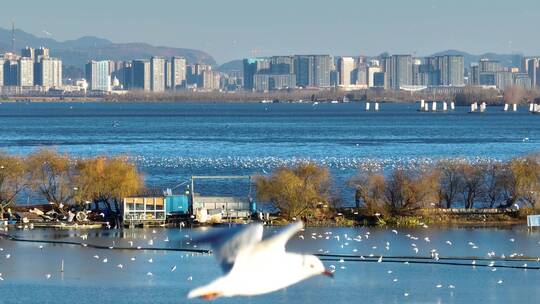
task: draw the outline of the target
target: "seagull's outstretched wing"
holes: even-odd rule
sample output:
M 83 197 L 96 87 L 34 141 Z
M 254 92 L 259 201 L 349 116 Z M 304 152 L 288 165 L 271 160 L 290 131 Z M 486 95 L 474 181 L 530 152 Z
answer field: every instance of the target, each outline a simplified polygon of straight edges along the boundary
M 250 224 L 222 230 L 215 232 L 209 233 L 193 240 L 196 243 L 207 243 L 211 244 L 213 252 L 224 273 L 228 273 L 232 268 L 235 262 L 237 256 L 240 250 L 254 245 L 262 240 L 263 232 L 263 226 L 260 224 Z
M 277 234 L 263 241 L 260 245 L 269 248 L 273 248 L 274 250 L 285 251 L 285 247 L 287 242 L 298 232 L 303 229 L 304 225 L 302 221 L 298 221 L 285 227 L 284 229 Z

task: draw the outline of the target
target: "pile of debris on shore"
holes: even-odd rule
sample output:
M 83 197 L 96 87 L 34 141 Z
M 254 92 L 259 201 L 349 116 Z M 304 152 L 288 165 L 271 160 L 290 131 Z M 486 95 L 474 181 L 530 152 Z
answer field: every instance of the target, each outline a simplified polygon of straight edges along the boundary
M 58 205 L 51 203 L 49 204 L 27 206 L 17 206 L 13 208 L 8 208 L 3 218 L 3 223 L 6 227 L 10 225 L 20 228 L 46 227 L 57 228 L 75 228 L 79 227 L 90 228 L 100 228 L 104 226 L 109 226 L 104 213 L 98 213 L 97 211 L 85 210 L 73 207 L 66 210 L 62 204 Z

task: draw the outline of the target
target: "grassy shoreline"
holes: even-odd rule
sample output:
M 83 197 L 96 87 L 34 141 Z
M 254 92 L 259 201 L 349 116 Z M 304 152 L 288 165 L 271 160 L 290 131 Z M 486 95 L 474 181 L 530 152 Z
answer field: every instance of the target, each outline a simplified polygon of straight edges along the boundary
M 511 212 L 495 214 L 483 214 L 473 211 L 469 213 L 455 214 L 434 213 L 424 212 L 414 215 L 392 216 L 384 218 L 376 216 L 360 216 L 354 214 L 353 209 L 343 210 L 343 215 L 322 220 L 310 219 L 306 221 L 306 227 L 371 227 L 394 228 L 435 227 L 449 227 L 508 227 L 518 225 L 526 225 L 526 214 L 515 212 Z M 272 222 L 272 224 L 278 226 L 286 225 L 292 222 L 278 216 Z

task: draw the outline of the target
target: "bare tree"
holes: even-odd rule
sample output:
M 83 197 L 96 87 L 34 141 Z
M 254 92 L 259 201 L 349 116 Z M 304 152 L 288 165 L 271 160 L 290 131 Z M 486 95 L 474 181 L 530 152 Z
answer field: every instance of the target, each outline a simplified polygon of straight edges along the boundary
M 503 98 L 506 103 L 513 104 L 519 104 L 523 102 L 526 97 L 527 93 L 526 93 L 525 89 L 519 86 L 510 86 L 504 90 L 503 97 Z
M 477 164 L 473 165 L 467 163 L 462 165 L 460 172 L 460 177 L 462 181 L 462 193 L 464 200 L 465 204 L 465 208 L 469 209 L 473 208 L 475 202 L 477 198 L 481 196 L 484 188 L 484 184 L 486 171 L 485 166 L 481 164 Z
M 451 208 L 455 202 L 458 195 L 461 191 L 463 187 L 461 176 L 461 168 L 464 162 L 453 160 L 445 160 L 441 161 L 437 164 L 440 174 L 440 186 L 439 190 L 440 198 L 440 207 L 443 207 L 443 203 L 445 208 Z
M 483 189 L 484 196 L 483 196 L 487 206 L 490 208 L 494 208 L 496 205 L 501 203 L 504 198 L 504 189 L 505 171 L 506 169 L 504 164 L 500 164 L 496 163 L 487 165 L 485 172 L 484 191 Z

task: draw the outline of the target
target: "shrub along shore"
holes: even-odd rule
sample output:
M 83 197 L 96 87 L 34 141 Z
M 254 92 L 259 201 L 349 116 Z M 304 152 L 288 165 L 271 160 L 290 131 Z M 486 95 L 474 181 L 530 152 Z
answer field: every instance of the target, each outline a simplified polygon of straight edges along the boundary
M 71 158 L 65 154 L 61 154 L 53 150 L 44 149 L 35 152 L 26 157 L 10 155 L 4 153 L 0 154 L 0 220 L 6 216 L 10 208 L 15 206 L 16 202 L 24 199 L 20 196 L 27 198 L 32 197 L 42 202 L 47 202 L 53 205 L 60 213 L 65 214 L 73 208 L 83 209 L 89 207 L 105 209 L 107 216 L 103 219 L 116 224 L 120 217 L 120 203 L 124 197 L 136 194 L 144 187 L 143 179 L 136 166 L 124 157 L 98 157 L 78 159 Z
M 276 211 L 274 224 L 279 224 L 301 219 L 310 225 L 339 226 L 367 225 L 396 226 L 411 226 L 433 224 L 493 224 L 502 225 L 522 223 L 528 214 L 540 212 L 540 155 L 532 155 L 500 162 L 472 163 L 462 159 L 448 159 L 411 168 L 405 167 L 385 171 L 377 167 L 362 167 L 348 182 L 346 186 L 354 190 L 354 197 L 342 197 L 337 194 L 329 169 L 314 163 L 305 163 L 290 167 L 277 168 L 271 174 L 255 176 L 255 183 L 258 202 L 269 202 Z M 43 149 L 24 157 L 0 153 L 0 218 L 4 218 L 8 210 L 24 198 L 31 197 L 43 202 L 51 203 L 62 212 L 75 208 L 87 208 L 89 203 L 106 209 L 112 217 L 109 222 L 120 221 L 120 203 L 124 197 L 136 195 L 145 190 L 144 180 L 136 165 L 125 157 L 109 157 L 73 158 L 55 151 Z
M 354 207 L 343 207 L 343 199 L 334 193 L 329 169 L 311 163 L 299 165 L 293 168 L 279 168 L 269 176 L 259 176 L 256 180 L 259 200 L 271 201 L 285 221 L 300 219 L 318 225 L 373 225 L 412 226 L 430 224 L 491 224 L 504 225 L 524 222 L 526 215 L 539 212 L 540 190 L 540 160 L 537 155 L 512 159 L 506 162 L 473 163 L 460 159 L 449 159 L 412 168 L 397 168 L 387 173 L 378 168 L 361 168 L 356 175 L 350 178 L 348 186 L 355 190 Z

